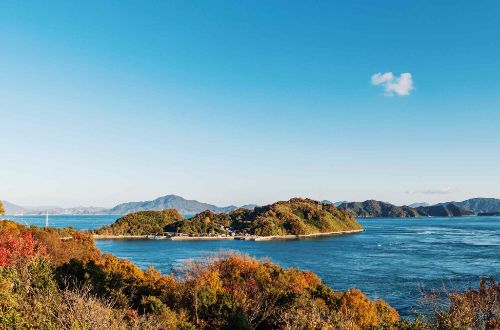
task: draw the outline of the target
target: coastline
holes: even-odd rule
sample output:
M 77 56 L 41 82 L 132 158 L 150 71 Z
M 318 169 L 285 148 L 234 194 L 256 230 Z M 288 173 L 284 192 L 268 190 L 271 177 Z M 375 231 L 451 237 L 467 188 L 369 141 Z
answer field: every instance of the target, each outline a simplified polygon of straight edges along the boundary
M 348 230 L 332 232 L 318 233 L 309 234 L 295 235 L 272 236 L 253 236 L 250 240 L 258 241 L 275 240 L 291 240 L 296 239 L 311 238 L 325 236 L 329 236 L 349 234 L 364 232 L 364 229 L 356 229 L 354 230 Z
M 143 239 L 161 240 L 184 241 L 202 241 L 225 240 L 246 240 L 257 241 L 280 240 L 289 240 L 311 238 L 324 236 L 328 236 L 359 233 L 364 231 L 364 229 L 356 229 L 354 230 L 350 230 L 330 232 L 295 235 L 271 236 L 173 236 L 173 237 L 149 235 L 136 235 L 132 236 L 122 235 L 92 235 L 93 240 L 126 240 L 130 239 L 134 240 Z
M 149 239 L 148 236 L 150 235 L 91 235 L 93 240 L 124 240 L 131 239 L 135 240 L 140 239 Z

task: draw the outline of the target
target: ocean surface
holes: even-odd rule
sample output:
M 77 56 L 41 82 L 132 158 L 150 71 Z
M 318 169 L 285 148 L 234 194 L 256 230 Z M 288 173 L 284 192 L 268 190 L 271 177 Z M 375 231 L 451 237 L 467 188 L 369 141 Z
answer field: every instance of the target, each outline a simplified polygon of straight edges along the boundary
M 458 218 L 381 219 L 359 219 L 366 231 L 362 233 L 300 240 L 268 241 L 185 241 L 151 240 L 100 240 L 95 243 L 101 250 L 130 260 L 143 268 L 151 265 L 166 273 L 181 265 L 184 260 L 203 257 L 223 251 L 239 251 L 260 258 L 267 258 L 285 267 L 293 267 L 314 272 L 325 282 L 336 290 L 344 290 L 354 286 L 372 297 L 385 299 L 404 316 L 411 315 L 421 296 L 421 289 L 462 289 L 468 285 L 477 286 L 479 277 L 493 275 L 500 279 L 500 217 L 462 217 Z M 113 222 L 117 216 L 54 216 L 49 219 L 49 225 L 56 227 L 72 226 L 79 229 L 89 229 Z M 37 225 L 44 225 L 45 217 L 17 217 L 17 221 Z
M 49 215 L 49 226 L 57 228 L 72 227 L 79 230 L 88 230 L 98 228 L 112 223 L 120 217 L 116 215 Z M 34 216 L 27 215 L 23 216 L 6 216 L 2 217 L 13 220 L 23 224 L 43 227 L 45 226 L 46 216 Z

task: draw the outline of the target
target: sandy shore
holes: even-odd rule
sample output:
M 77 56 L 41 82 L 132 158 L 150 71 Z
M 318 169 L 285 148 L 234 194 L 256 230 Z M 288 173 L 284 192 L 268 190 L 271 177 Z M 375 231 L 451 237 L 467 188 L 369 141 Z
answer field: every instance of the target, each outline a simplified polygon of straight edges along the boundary
M 249 240 L 256 241 L 279 240 L 285 240 L 298 239 L 311 238 L 325 236 L 348 234 L 363 232 L 365 229 L 360 229 L 356 230 L 353 230 L 319 233 L 299 235 L 267 236 L 176 236 L 172 237 L 148 235 L 127 236 L 123 235 L 92 235 L 93 239 L 100 240 L 116 240 L 139 239 L 148 239 L 184 241 L 231 240 Z
M 123 239 L 121 240 L 134 239 L 148 239 L 148 235 L 92 235 L 92 238 L 96 240 L 116 240 Z
M 296 239 L 311 238 L 323 236 L 329 236 L 346 234 L 350 234 L 362 232 L 365 230 L 363 229 L 358 229 L 356 230 L 339 231 L 335 232 L 317 233 L 312 234 L 296 235 L 271 236 L 251 236 L 250 240 L 260 241 L 271 240 L 278 240 L 283 239 L 285 240 Z
M 194 237 L 186 236 L 176 236 L 168 238 L 167 237 L 168 240 L 185 241 L 189 241 L 189 240 L 193 241 L 198 240 L 202 241 L 209 240 L 234 240 L 234 237 L 230 236 L 192 236 Z

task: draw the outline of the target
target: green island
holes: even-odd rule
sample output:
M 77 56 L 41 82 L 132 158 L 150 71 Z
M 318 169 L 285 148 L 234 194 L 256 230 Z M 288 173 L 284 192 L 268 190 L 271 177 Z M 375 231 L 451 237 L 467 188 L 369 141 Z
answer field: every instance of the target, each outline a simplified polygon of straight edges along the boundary
M 352 233 L 364 230 L 351 214 L 329 204 L 324 204 L 310 199 L 294 198 L 287 201 L 282 201 L 260 207 L 256 207 L 252 210 L 241 208 L 228 213 L 216 213 L 206 210 L 189 219 L 185 218 L 175 210 L 168 209 L 161 211 L 141 211 L 125 215 L 112 224 L 101 228 L 93 232 L 95 238 L 122 238 L 127 237 L 134 238 L 153 237 L 157 239 L 165 238 L 174 239 L 245 239 L 260 240 L 278 238 L 294 238 L 341 233 Z
M 474 212 L 459 205 L 455 202 L 426 206 L 413 207 L 407 206 L 397 206 L 392 204 L 374 200 L 369 200 L 362 202 L 349 202 L 340 204 L 338 208 L 360 218 L 376 218 L 380 217 L 391 218 L 407 218 L 430 217 L 451 217 L 470 216 L 475 214 Z

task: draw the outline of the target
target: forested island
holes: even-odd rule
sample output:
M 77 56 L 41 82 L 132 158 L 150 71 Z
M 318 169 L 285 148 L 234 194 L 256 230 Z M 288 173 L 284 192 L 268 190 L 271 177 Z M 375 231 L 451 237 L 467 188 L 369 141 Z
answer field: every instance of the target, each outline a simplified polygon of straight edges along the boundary
M 368 200 L 363 202 L 354 202 L 342 203 L 338 208 L 357 217 L 370 218 L 383 217 L 404 218 L 427 217 L 446 217 L 469 216 L 474 215 L 474 212 L 458 205 L 454 203 L 446 203 L 429 206 L 420 206 L 415 208 L 408 206 L 397 206 L 392 204 L 374 200 Z
M 362 228 L 352 215 L 337 208 L 333 205 L 324 204 L 310 199 L 294 198 L 288 201 L 280 201 L 267 206 L 257 207 L 251 210 L 242 208 L 226 213 L 215 213 L 208 210 L 200 213 L 189 219 L 184 218 L 180 213 L 174 210 L 152 211 L 141 211 L 125 215 L 112 224 L 96 230 L 94 234 L 105 237 L 120 236 L 140 237 L 150 235 L 160 236 L 185 237 L 230 237 L 241 238 L 288 237 L 362 231 Z

